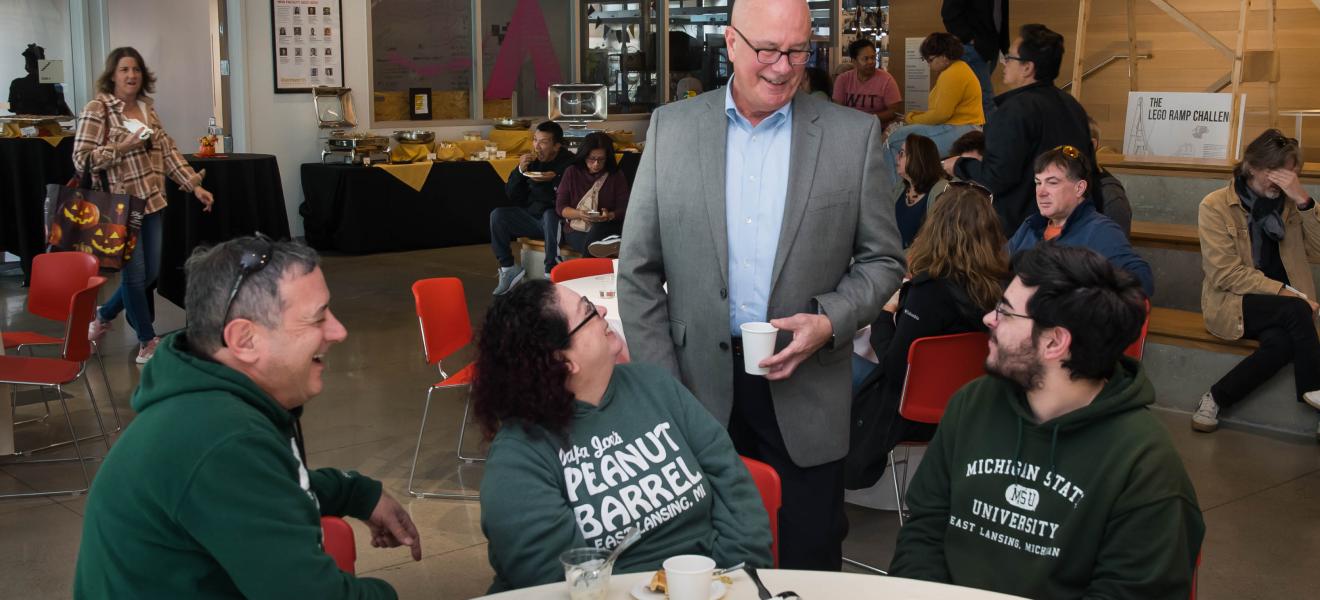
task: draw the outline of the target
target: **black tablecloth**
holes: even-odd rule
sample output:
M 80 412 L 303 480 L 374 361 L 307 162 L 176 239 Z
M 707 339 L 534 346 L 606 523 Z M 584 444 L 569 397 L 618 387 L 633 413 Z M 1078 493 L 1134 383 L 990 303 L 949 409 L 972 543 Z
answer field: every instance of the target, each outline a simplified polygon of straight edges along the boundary
M 162 297 L 181 307 L 184 303 L 186 287 L 183 265 L 196 247 L 215 244 L 259 231 L 274 239 L 289 239 L 290 233 L 278 165 L 275 156 L 264 154 L 229 154 L 225 157 L 201 158 L 185 154 L 186 161 L 196 170 L 207 169 L 202 186 L 213 193 L 215 201 L 211 212 L 204 212 L 202 204 L 190 193 L 185 193 L 171 181 L 167 180 L 166 191 L 169 203 L 163 214 L 163 245 L 158 290 Z
M 307 242 L 319 250 L 332 249 L 352 253 L 364 253 L 411 250 L 489 243 L 489 212 L 496 207 L 513 205 L 504 194 L 505 184 L 488 162 L 436 162 L 419 193 L 382 169 L 353 165 L 302 164 L 301 171 L 304 199 L 299 212 L 303 218 Z M 639 162 L 639 154 L 625 153 L 620 166 L 631 183 Z
M 73 139 L 71 135 L 63 139 L 54 147 L 44 140 L 35 138 L 0 138 L 0 251 L 6 251 L 19 256 L 26 283 L 33 258 L 44 251 L 44 213 L 45 185 L 53 183 L 65 184 L 73 175 L 72 153 Z

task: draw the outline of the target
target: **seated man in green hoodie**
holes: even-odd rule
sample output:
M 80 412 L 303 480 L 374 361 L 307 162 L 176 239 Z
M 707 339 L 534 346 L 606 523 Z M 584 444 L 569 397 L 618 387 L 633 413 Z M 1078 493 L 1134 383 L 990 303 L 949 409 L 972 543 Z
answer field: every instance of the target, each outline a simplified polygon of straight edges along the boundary
M 413 560 L 421 560 L 420 538 L 407 512 L 374 481 L 351 471 L 306 468 L 298 420 L 303 405 L 322 391 L 323 356 L 348 333 L 328 308 L 330 295 L 315 252 L 301 244 L 241 237 L 194 256 L 187 263 L 187 331 L 167 337 L 143 372 L 132 404 L 138 415 L 104 459 L 89 495 L 74 585 L 74 598 L 396 598 L 387 582 L 342 573 L 321 546 L 320 516 L 351 516 L 368 521 L 374 547 L 410 545 Z
M 1188 596 L 1205 527 L 1192 485 L 1164 427 L 1146 410 L 1156 394 L 1140 363 L 1122 355 L 1137 337 L 1146 312 L 1140 283 L 1091 250 L 1046 243 L 1015 257 L 1015 276 L 997 307 L 983 318 L 991 333 L 985 376 L 954 394 L 906 497 L 913 516 L 900 532 L 890 575 L 936 581 L 1035 598 L 1130 598 L 1183 600 Z

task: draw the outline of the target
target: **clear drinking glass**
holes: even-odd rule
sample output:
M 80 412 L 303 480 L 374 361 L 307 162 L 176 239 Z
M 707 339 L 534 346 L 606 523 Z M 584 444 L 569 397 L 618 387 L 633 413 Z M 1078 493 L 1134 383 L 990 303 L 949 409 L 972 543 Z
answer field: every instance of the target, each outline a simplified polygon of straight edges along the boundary
M 560 560 L 565 570 L 566 582 L 569 588 L 569 600 L 604 600 L 607 594 L 612 565 L 607 568 L 601 569 L 610 554 L 610 550 L 595 548 L 574 548 L 560 554 Z

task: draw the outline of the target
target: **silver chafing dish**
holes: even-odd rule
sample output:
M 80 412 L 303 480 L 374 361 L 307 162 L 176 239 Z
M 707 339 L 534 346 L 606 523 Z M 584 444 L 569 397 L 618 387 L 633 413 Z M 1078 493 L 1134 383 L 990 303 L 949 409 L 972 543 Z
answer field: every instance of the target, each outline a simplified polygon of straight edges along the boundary
M 361 163 L 388 162 L 389 138 L 367 132 L 335 130 L 326 139 L 326 144 L 321 153 L 323 163 L 363 164 Z
M 530 119 L 500 118 L 493 120 L 493 124 L 496 129 L 505 130 L 517 130 L 524 131 L 529 129 L 531 125 Z
M 395 130 L 393 134 L 394 139 L 401 143 L 422 144 L 429 144 L 433 142 L 435 136 L 434 132 L 423 130 Z

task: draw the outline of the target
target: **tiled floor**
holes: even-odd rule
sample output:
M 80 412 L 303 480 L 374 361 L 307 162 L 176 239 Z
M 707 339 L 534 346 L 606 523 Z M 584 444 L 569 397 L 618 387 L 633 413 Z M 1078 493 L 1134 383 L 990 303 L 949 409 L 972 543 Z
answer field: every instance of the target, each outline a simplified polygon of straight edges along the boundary
M 464 281 L 474 320 L 488 307 L 495 269 L 485 246 L 358 257 L 326 257 L 325 269 L 333 295 L 332 308 L 349 329 L 349 338 L 330 352 L 325 393 L 310 404 L 304 418 L 310 464 L 356 469 L 383 480 L 388 491 L 408 506 L 423 535 L 424 559 L 413 563 L 404 550 L 370 549 L 365 527 L 355 522 L 359 546 L 358 573 L 390 580 L 404 598 L 467 598 L 483 593 L 491 578 L 475 502 L 411 499 L 405 489 L 426 387 L 437 379 L 435 371 L 423 364 L 409 286 L 415 278 L 455 275 Z M 1195 482 L 1208 527 L 1200 576 L 1200 598 L 1313 598 L 1320 582 L 1313 558 L 1320 555 L 1320 449 L 1308 441 L 1285 441 L 1228 429 L 1212 435 L 1192 434 L 1183 415 L 1161 413 Z M 0 598 L 66 598 L 70 595 L 85 496 L 50 499 L 0 500 Z M 455 468 L 453 449 L 462 408 L 460 395 L 436 394 L 419 463 L 417 486 L 427 489 L 453 488 L 460 478 L 471 487 L 479 485 L 481 467 Z M 891 558 L 898 524 L 893 513 L 850 507 L 851 533 L 845 549 L 848 556 L 884 567 Z M 82 476 L 75 465 L 27 466 L 0 464 L 0 493 L 78 484 Z M 131 359 L 133 340 L 121 318 L 104 347 L 112 384 L 122 411 L 139 374 Z M 25 314 L 20 281 L 12 275 L 0 276 L 0 306 L 6 329 L 59 329 Z M 25 448 L 68 436 L 58 409 L 47 423 L 20 426 L 15 437 Z M 74 425 L 84 433 L 95 428 L 82 386 L 71 389 Z M 183 325 L 183 312 L 163 300 L 158 302 L 157 327 L 166 332 Z M 111 421 L 98 373 L 92 369 L 93 383 L 107 420 Z M 83 449 L 103 454 L 105 446 L 88 442 Z M 19 415 L 40 414 L 38 407 L 22 407 Z M 71 449 L 49 454 L 69 457 Z M 469 436 L 469 448 L 477 450 L 475 438 Z

